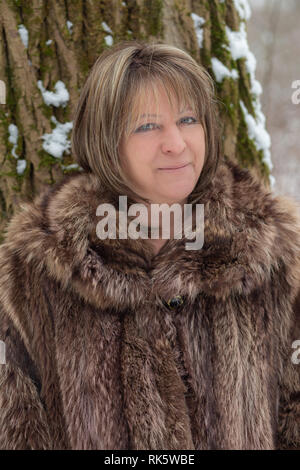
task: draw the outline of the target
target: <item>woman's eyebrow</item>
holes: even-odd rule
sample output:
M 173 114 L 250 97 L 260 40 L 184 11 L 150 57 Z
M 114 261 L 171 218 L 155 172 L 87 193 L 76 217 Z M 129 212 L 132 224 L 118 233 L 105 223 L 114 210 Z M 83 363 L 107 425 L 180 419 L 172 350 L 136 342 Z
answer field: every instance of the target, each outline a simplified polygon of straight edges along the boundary
M 160 115 L 152 114 L 143 114 L 142 113 L 141 118 L 146 117 L 162 117 L 161 113 Z M 192 111 L 192 108 L 188 107 L 190 108 L 187 108 L 181 111 L 179 114 L 181 114 L 187 111 Z

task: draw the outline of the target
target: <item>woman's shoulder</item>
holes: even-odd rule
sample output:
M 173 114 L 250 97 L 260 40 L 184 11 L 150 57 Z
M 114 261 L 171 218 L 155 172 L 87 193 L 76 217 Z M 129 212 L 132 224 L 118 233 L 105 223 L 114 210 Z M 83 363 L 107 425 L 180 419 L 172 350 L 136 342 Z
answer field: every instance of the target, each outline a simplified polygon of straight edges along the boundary
M 42 247 L 45 240 L 50 241 L 51 236 L 55 233 L 69 230 L 76 220 L 82 217 L 83 213 L 89 206 L 90 201 L 86 195 L 96 191 L 96 181 L 94 176 L 86 173 L 77 172 L 72 174 L 64 175 L 62 179 L 55 184 L 47 187 L 31 201 L 21 202 L 16 209 L 14 214 L 5 227 L 3 233 L 3 242 L 0 246 L 1 256 L 6 252 L 12 252 L 17 253 L 22 256 L 22 253 L 37 252 L 39 245 Z
M 229 159 L 225 158 L 220 167 L 224 174 L 225 178 L 230 179 L 230 189 L 231 203 L 234 210 L 243 213 L 253 220 L 260 220 L 267 225 L 273 225 L 284 232 L 287 230 L 295 234 L 294 241 L 300 236 L 300 202 L 288 195 L 284 194 L 275 194 L 272 189 L 266 186 L 258 173 L 255 169 L 245 168 Z
M 253 171 L 243 167 L 225 158 L 219 166 L 214 179 L 205 197 L 204 206 L 205 229 L 204 238 L 204 248 L 196 255 L 200 260 L 201 265 L 206 259 L 210 261 L 203 275 L 209 282 L 209 292 L 213 293 L 215 286 L 222 283 L 223 289 L 222 295 L 231 291 L 238 292 L 249 292 L 260 287 L 264 283 L 270 283 L 272 279 L 277 279 L 285 272 L 285 284 L 291 286 L 293 291 L 292 296 L 299 289 L 300 281 L 300 228 L 299 203 L 288 196 L 274 194 Z
M 35 197 L 33 201 L 20 203 L 4 230 L 4 238 L 0 248 L 0 271 L 2 279 L 0 290 L 5 296 L 5 279 L 9 282 L 14 272 L 34 272 L 35 277 L 46 272 L 51 275 L 58 272 L 60 265 L 64 265 L 64 274 L 69 276 L 71 267 L 78 261 L 76 254 L 81 254 L 80 240 L 84 240 L 83 234 L 89 222 L 88 217 L 89 202 L 84 195 L 95 183 L 94 179 L 87 174 L 77 172 L 73 174 L 65 175 L 58 183 L 48 187 Z M 65 257 L 69 256 L 69 263 Z

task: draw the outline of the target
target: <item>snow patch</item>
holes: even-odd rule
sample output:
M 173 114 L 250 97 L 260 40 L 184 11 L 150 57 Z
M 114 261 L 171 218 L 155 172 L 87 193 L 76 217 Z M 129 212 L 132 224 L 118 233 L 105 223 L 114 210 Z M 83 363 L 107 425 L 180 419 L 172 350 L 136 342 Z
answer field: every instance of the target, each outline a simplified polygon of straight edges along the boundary
M 101 24 L 103 29 L 105 30 L 105 32 L 112 34 L 113 34 L 113 32 L 109 26 L 108 26 L 106 22 L 103 21 Z
M 276 181 L 275 177 L 273 175 L 269 175 L 269 177 L 271 189 L 274 189 Z
M 69 100 L 69 93 L 65 86 L 64 82 L 60 80 L 55 83 L 54 87 L 56 92 L 52 92 L 45 89 L 43 85 L 41 80 L 38 80 L 37 84 L 42 94 L 44 101 L 48 106 L 52 105 L 56 107 L 63 106 L 64 108 Z
M 228 37 L 230 51 L 233 58 L 235 60 L 239 59 L 243 57 L 247 57 L 249 50 L 246 33 L 245 27 L 245 23 L 241 23 L 239 31 L 233 31 L 227 26 L 225 27 L 226 31 L 227 39 Z
M 271 141 L 268 133 L 265 128 L 265 117 L 257 106 L 255 110 L 256 115 L 256 119 L 249 113 L 245 105 L 241 99 L 240 101 L 240 105 L 243 111 L 246 124 L 247 124 L 249 138 L 254 141 L 256 147 L 258 151 L 262 150 L 264 155 L 263 158 L 264 163 L 272 170 L 273 166 L 271 159 L 270 152 Z
M 43 149 L 51 155 L 56 158 L 61 159 L 64 152 L 70 154 L 71 143 L 69 139 L 68 141 L 67 135 L 73 127 L 73 122 L 67 122 L 63 124 L 59 123 L 53 115 L 50 120 L 55 123 L 56 126 L 51 133 L 44 134 L 41 138 L 44 140 L 43 145 Z
M 205 19 L 201 17 L 195 13 L 191 13 L 191 16 L 193 20 L 198 43 L 199 47 L 202 48 L 203 46 L 203 30 L 202 28 L 205 23 Z
M 231 71 L 220 61 L 216 58 L 214 56 L 211 60 L 213 72 L 216 78 L 217 82 L 221 83 L 225 77 L 233 78 L 234 79 L 238 79 L 239 77 L 238 71 L 235 69 L 231 70 Z
M 9 136 L 8 141 L 13 144 L 12 155 L 17 159 L 18 159 L 18 155 L 15 152 L 16 146 L 17 148 L 18 134 L 18 129 L 16 125 L 15 124 L 11 124 L 8 126 Z
M 250 114 L 242 101 L 239 101 L 244 114 L 248 130 L 248 135 L 255 143 L 257 150 L 263 150 L 263 160 L 271 171 L 273 167 L 270 150 L 271 142 L 270 136 L 265 128 L 265 117 L 262 111 L 259 96 L 262 92 L 261 84 L 255 79 L 256 61 L 254 54 L 250 51 L 247 39 L 246 26 L 244 22 L 241 22 L 239 31 L 233 31 L 228 27 L 226 25 L 226 33 L 229 43 L 229 48 L 233 59 L 237 60 L 245 57 L 245 65 L 250 77 L 250 89 L 252 96 L 252 102 L 255 113 L 255 118 Z M 276 180 L 270 178 L 270 184 Z
M 72 34 L 73 30 L 72 31 L 73 25 L 73 23 L 71 21 L 67 20 L 66 25 L 67 23 L 67 27 L 68 29 L 70 34 Z
M 21 39 L 26 49 L 28 48 L 28 31 L 26 27 L 22 24 L 21 24 L 19 25 L 18 26 L 18 31 Z
M 251 10 L 249 5 L 248 0 L 233 0 L 234 5 L 240 16 L 241 20 L 249 20 L 251 16 Z
M 77 169 L 82 170 L 84 170 L 76 163 L 72 164 L 66 165 L 61 164 L 61 168 L 65 170 Z
M 26 162 L 27 164 L 26 160 L 22 159 L 19 159 L 17 162 L 17 173 L 20 175 L 24 173 L 26 166 Z
M 26 166 L 26 160 L 22 159 L 19 159 L 19 158 L 15 151 L 17 146 L 18 136 L 18 129 L 16 125 L 11 123 L 8 127 L 9 135 L 8 141 L 13 144 L 12 154 L 17 161 L 17 165 L 16 170 L 19 175 L 24 173 Z
M 106 43 L 108 46 L 112 46 L 113 42 L 113 40 L 112 36 L 108 35 L 104 37 L 104 39 Z
M 229 43 L 229 48 L 233 59 L 236 60 L 243 58 L 245 58 L 245 64 L 248 72 L 250 76 L 251 84 L 251 92 L 256 95 L 262 94 L 262 88 L 259 82 L 255 79 L 256 61 L 254 54 L 250 51 L 248 43 L 245 23 L 241 23 L 239 31 L 232 31 L 229 27 L 225 27 L 227 36 Z

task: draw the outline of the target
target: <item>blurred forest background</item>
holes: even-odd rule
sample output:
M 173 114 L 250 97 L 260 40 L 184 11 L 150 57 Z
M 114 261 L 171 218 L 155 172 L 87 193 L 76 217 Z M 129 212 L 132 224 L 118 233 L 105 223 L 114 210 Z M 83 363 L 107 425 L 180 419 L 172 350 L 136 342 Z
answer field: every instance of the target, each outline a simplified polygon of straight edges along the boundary
M 299 58 L 300 52 L 300 30 L 299 26 L 300 14 L 300 0 L 249 0 L 252 14 L 247 24 L 249 47 L 257 59 L 256 74 L 257 80 L 261 83 L 263 90 L 261 97 L 262 110 L 266 117 L 266 126 L 271 138 L 271 156 L 274 167 L 272 173 L 276 180 L 274 188 L 274 193 L 288 194 L 300 201 L 300 104 L 293 104 L 291 98 L 295 91 L 292 87 L 293 82 L 300 79 L 300 62 Z

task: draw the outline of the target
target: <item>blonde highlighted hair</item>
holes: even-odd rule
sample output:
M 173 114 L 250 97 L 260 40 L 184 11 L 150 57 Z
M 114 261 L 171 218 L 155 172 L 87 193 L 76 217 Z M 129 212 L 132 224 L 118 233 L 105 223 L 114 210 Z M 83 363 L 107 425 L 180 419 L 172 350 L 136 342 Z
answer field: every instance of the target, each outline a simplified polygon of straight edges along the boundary
M 217 116 L 217 102 L 215 98 L 213 81 L 207 71 L 186 52 L 174 46 L 162 43 L 148 43 L 144 41 L 123 41 L 104 51 L 95 62 L 82 89 L 75 114 L 71 141 L 73 157 L 84 170 L 96 174 L 105 188 L 117 197 L 121 195 L 127 195 L 130 203 L 138 199 L 148 201 L 135 192 L 121 166 L 119 150 L 121 140 L 128 137 L 138 122 L 150 95 L 149 90 L 153 92 L 158 107 L 158 89 L 162 85 L 166 91 L 171 107 L 175 96 L 178 106 L 189 105 L 194 110 L 204 129 L 206 146 L 205 161 L 198 181 L 187 202 L 194 203 L 198 201 L 215 174 L 219 162 L 220 152 L 220 135 Z

